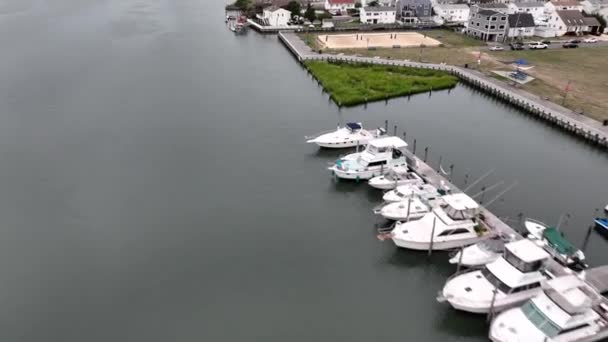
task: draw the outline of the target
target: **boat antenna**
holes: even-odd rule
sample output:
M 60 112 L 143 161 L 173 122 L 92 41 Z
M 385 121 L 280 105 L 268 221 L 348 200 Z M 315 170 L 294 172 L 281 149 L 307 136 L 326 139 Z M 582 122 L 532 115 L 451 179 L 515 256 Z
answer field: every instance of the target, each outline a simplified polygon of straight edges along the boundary
M 559 231 L 560 231 L 560 228 L 563 222 L 564 217 L 566 217 L 566 221 L 565 219 L 566 223 L 568 218 L 569 219 L 570 218 L 570 214 L 566 213 L 565 214 L 561 214 L 559 218 L 558 222 L 556 226 L 556 230 Z
M 480 192 L 474 195 L 473 195 L 469 197 L 474 198 L 478 196 L 503 184 L 504 184 L 504 181 L 501 181 L 489 187 L 485 188 Z
M 485 207 L 488 207 L 495 201 L 505 194 L 517 185 L 518 183 L 516 180 L 515 182 L 505 189 L 499 193 L 496 197 L 485 204 Z
M 465 192 L 469 190 L 474 186 L 480 182 L 482 180 L 488 176 L 492 173 L 494 172 L 494 170 L 490 170 L 468 186 L 468 187 L 463 190 L 463 192 Z

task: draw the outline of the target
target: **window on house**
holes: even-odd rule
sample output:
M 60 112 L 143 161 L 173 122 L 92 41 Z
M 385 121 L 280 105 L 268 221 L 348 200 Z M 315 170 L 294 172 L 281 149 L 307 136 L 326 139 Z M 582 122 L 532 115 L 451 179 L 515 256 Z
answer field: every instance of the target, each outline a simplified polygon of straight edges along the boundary
M 488 27 L 488 25 L 485 25 L 486 30 Z
M 497 26 L 494 25 L 490 26 L 490 29 L 495 29 L 496 27 Z
M 502 21 L 506 20 L 506 17 L 501 17 L 500 21 L 501 20 Z
M 500 25 L 499 28 L 499 29 L 503 29 L 506 27 L 504 25 Z
M 497 17 L 492 17 L 492 21 L 496 21 L 497 19 Z

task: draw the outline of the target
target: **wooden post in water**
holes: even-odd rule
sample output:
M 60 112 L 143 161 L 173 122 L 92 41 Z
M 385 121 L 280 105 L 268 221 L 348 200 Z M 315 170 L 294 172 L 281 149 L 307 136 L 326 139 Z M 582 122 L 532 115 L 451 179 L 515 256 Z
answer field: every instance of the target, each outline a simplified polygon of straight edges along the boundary
M 424 157 L 423 161 L 426 163 L 427 160 L 429 147 L 425 147 L 424 152 Z
M 406 138 L 407 134 L 404 130 L 403 135 L 403 140 L 406 141 Z
M 410 208 L 412 198 L 411 196 L 413 196 L 414 192 L 412 190 L 412 195 L 411 195 L 408 199 L 408 204 L 407 209 L 406 222 L 409 222 Z
M 414 139 L 413 146 L 413 154 L 416 155 L 416 144 L 417 146 L 416 142 L 416 139 Z
M 456 271 L 457 275 L 460 271 L 462 265 L 462 261 L 464 249 L 466 247 L 462 247 L 460 251 L 459 259 L 457 267 L 457 273 Z
M 393 136 L 397 136 L 397 125 L 394 125 L 394 132 Z
M 388 120 L 385 120 L 385 131 L 388 135 Z
M 486 187 L 484 184 L 481 189 L 482 193 L 481 191 L 481 198 L 479 203 L 480 205 L 483 204 L 485 193 Z
M 584 252 L 585 252 L 587 247 L 588 241 L 590 237 L 592 229 L 593 229 L 593 225 L 590 225 L 586 234 L 581 250 Z M 599 210 L 597 207 L 594 212 L 594 216 L 592 217 L 598 217 L 598 214 Z
M 466 186 L 468 183 L 468 179 L 469 175 L 467 174 L 465 174 L 464 186 Z
M 496 296 L 498 291 L 496 287 L 495 287 L 493 291 L 493 295 L 490 308 L 488 313 L 487 320 L 489 322 L 491 321 L 493 314 L 495 303 Z
M 454 164 L 451 164 L 449 168 L 450 168 L 449 181 L 452 182 L 453 174 Z
M 431 256 L 432 252 L 433 245 L 434 241 L 434 235 L 436 223 L 436 217 L 433 218 L 433 223 L 432 227 L 431 236 L 430 244 L 429 245 L 428 256 Z
M 440 172 L 441 164 L 442 160 L 442 156 L 440 156 L 439 159 L 439 164 L 437 170 L 437 172 Z

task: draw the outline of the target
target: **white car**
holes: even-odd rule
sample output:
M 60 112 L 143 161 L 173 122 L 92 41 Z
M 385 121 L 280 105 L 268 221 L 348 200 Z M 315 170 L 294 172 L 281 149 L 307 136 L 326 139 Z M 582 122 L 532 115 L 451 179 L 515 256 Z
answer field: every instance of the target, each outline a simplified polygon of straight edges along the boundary
M 597 43 L 598 41 L 598 39 L 594 37 L 590 37 L 585 39 L 582 41 L 585 43 Z
M 495 45 L 496 46 L 492 46 L 488 49 L 491 51 L 503 51 L 504 49 L 504 47 L 503 46 Z
M 548 45 L 540 42 L 532 42 L 528 45 L 530 49 L 547 49 L 548 47 Z

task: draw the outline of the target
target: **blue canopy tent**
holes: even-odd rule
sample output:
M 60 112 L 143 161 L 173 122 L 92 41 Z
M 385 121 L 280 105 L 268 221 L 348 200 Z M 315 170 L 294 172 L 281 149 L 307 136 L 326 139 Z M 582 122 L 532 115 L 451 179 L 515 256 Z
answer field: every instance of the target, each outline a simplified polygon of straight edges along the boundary
M 362 129 L 362 125 L 360 123 L 348 122 L 350 123 L 346 123 L 346 126 L 352 131 L 354 131 Z

